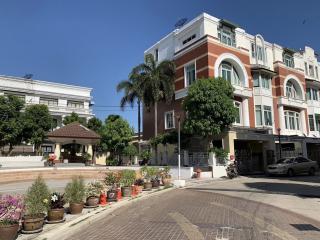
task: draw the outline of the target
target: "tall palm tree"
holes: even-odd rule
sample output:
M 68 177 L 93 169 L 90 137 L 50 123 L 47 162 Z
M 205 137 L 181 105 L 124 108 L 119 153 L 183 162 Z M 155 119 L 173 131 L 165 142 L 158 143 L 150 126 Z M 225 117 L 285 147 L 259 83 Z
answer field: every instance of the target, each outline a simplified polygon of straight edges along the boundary
M 175 64 L 173 61 L 165 60 L 159 63 L 156 62 L 152 54 L 147 54 L 145 57 L 145 63 L 139 65 L 133 69 L 132 74 L 140 76 L 137 86 L 141 92 L 141 99 L 146 107 L 154 106 L 155 123 L 155 136 L 159 135 L 158 134 L 158 127 L 157 123 L 158 107 L 157 109 L 158 102 L 163 101 L 170 103 L 174 95 Z
M 142 94 L 138 86 L 139 80 L 140 82 L 139 74 L 137 74 L 133 72 L 131 72 L 128 80 L 124 80 L 120 82 L 117 86 L 117 92 L 124 91 L 124 95 L 121 99 L 120 102 L 120 106 L 123 111 L 125 107 L 128 103 L 132 108 L 134 107 L 134 103 L 137 102 L 138 108 L 138 140 L 140 143 L 141 133 L 141 106 L 140 108 L 141 102 L 141 94 Z M 139 149 L 140 151 L 140 147 L 139 145 Z

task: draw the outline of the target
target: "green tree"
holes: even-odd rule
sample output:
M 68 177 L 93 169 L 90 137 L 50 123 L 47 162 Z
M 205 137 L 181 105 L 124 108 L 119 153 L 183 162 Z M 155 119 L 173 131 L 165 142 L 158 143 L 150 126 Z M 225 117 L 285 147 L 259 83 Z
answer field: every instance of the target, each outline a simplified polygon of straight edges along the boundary
M 40 147 L 46 136 L 46 133 L 51 129 L 53 121 L 47 106 L 42 104 L 36 104 L 38 105 L 33 105 L 26 107 L 25 112 L 23 115 L 24 125 L 24 136 L 27 141 L 33 144 L 34 144 L 36 151 L 39 155 L 40 151 Z
M 101 120 L 95 117 L 91 118 L 88 120 L 87 127 L 92 130 L 96 132 L 96 133 L 100 133 L 102 129 L 103 124 Z
M 78 122 L 83 125 L 85 126 L 86 124 L 86 122 L 84 118 L 80 118 L 78 114 L 74 112 L 72 112 L 70 116 L 66 116 L 63 121 L 63 124 L 66 125 L 74 122 Z
M 8 96 L 0 96 L 0 147 L 9 146 L 9 150 L 7 152 L 1 151 L 2 154 L 6 155 L 10 155 L 15 146 L 20 144 L 22 140 L 23 136 L 23 122 L 21 116 L 21 110 L 24 106 L 24 102 L 15 96 L 10 95 Z
M 230 126 L 235 120 L 236 114 L 236 110 L 233 103 L 233 88 L 229 82 L 221 78 L 209 78 L 207 79 L 200 79 L 191 85 L 188 90 L 188 94 L 183 103 L 184 110 L 188 113 L 184 125 L 184 130 L 188 133 L 202 136 L 207 138 L 207 139 L 222 132 Z
M 131 144 L 129 145 L 124 148 L 122 153 L 124 154 L 122 155 L 129 157 L 130 161 L 130 164 L 132 164 L 132 157 L 133 157 L 137 155 L 138 155 L 138 151 L 136 147 L 133 145 Z
M 143 74 L 142 76 L 139 72 L 133 71 L 129 74 L 129 78 L 130 79 L 121 81 L 117 86 L 117 92 L 124 91 L 124 95 L 121 99 L 120 102 L 120 106 L 123 111 L 125 107 L 128 103 L 132 108 L 134 107 L 134 103 L 137 102 L 138 112 L 138 140 L 140 143 L 141 133 L 141 103 L 143 92 L 141 86 L 140 86 L 143 81 Z
M 120 158 L 120 155 L 125 146 L 129 145 L 128 144 L 131 140 L 133 135 L 133 131 L 132 127 L 130 127 L 129 123 L 120 116 L 118 115 L 109 115 L 107 119 L 105 120 L 105 124 L 102 129 L 101 134 L 102 139 L 101 140 L 101 146 L 103 150 L 107 150 L 110 151 L 111 158 L 114 158 L 117 154 Z M 120 165 L 121 161 L 119 161 Z

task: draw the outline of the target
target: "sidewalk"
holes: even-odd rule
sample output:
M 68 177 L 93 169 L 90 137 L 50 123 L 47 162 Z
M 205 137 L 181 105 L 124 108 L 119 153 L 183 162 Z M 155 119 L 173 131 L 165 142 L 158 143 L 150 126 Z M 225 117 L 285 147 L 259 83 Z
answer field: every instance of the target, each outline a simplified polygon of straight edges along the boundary
M 317 221 L 320 222 L 320 179 L 318 175 L 313 177 L 297 177 L 289 179 L 287 178 L 276 178 L 254 177 L 240 177 L 232 180 L 216 181 L 209 183 L 200 184 L 196 186 L 189 187 L 190 189 L 213 192 L 230 196 L 237 197 L 267 204 L 299 214 Z

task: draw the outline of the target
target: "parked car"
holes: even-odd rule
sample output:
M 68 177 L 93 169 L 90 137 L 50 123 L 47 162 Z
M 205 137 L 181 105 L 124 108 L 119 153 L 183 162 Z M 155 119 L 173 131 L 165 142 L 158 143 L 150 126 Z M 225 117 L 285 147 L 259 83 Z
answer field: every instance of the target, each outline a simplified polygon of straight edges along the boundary
M 267 174 L 272 175 L 276 175 L 285 174 L 291 177 L 297 174 L 304 174 L 315 175 L 315 173 L 318 169 L 318 165 L 317 162 L 303 157 L 301 156 L 297 156 L 299 157 L 283 158 L 279 160 L 278 160 L 276 164 L 268 165 L 267 168 Z

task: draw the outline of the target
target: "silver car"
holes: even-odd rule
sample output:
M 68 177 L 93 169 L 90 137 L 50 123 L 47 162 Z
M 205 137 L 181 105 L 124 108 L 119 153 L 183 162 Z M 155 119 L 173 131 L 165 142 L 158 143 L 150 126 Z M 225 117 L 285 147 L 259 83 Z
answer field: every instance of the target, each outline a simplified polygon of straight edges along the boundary
M 318 169 L 318 165 L 317 162 L 311 160 L 303 157 L 301 156 L 297 156 L 299 157 L 284 158 L 279 160 L 276 164 L 268 165 L 267 168 L 267 173 L 268 175 L 272 175 L 285 174 L 291 177 L 297 174 L 304 174 L 315 175 L 315 173 Z

